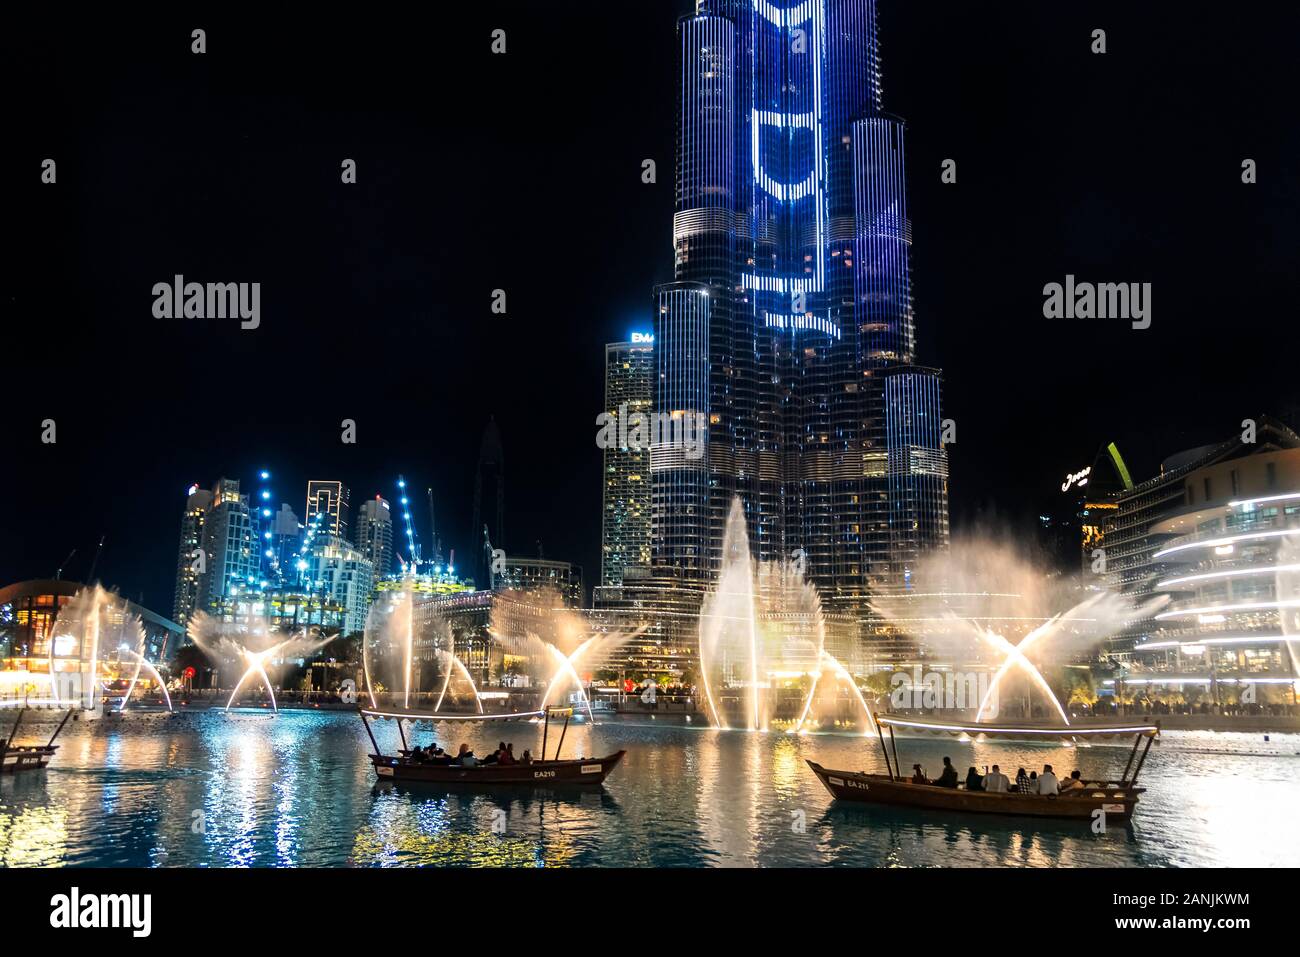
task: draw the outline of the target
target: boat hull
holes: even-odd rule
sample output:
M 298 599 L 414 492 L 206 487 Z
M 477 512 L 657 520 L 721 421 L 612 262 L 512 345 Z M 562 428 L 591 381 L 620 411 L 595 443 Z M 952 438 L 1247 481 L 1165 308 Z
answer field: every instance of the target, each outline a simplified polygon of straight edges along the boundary
M 47 767 L 58 746 L 38 746 L 20 747 L 12 746 L 3 750 L 3 754 L 0 758 L 0 773 L 19 773 L 25 771 L 37 770 Z
M 1043 818 L 1092 820 L 1099 809 L 1104 811 L 1106 821 L 1125 821 L 1131 818 L 1143 788 L 1113 787 L 1091 787 L 1067 791 L 1056 797 L 1014 793 L 977 792 L 892 780 L 888 776 L 828 769 L 808 760 L 810 767 L 834 798 L 845 801 L 907 807 L 930 811 L 944 811 Z
M 380 780 L 402 783 L 492 787 L 505 786 L 532 787 L 549 787 L 561 785 L 599 785 L 614 770 L 627 752 L 621 750 L 605 757 L 576 760 L 540 761 L 525 765 L 480 765 L 468 768 L 451 765 L 435 765 L 410 762 L 403 757 L 371 754 L 370 758 Z

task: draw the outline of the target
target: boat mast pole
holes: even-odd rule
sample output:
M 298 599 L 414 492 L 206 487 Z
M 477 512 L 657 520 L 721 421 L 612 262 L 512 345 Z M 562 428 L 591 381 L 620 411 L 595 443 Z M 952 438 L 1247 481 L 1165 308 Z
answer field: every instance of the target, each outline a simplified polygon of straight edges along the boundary
M 1135 785 L 1142 768 L 1155 737 L 1155 735 L 1148 735 L 1146 744 L 1133 775 L 1132 779 L 1128 782 L 1130 787 Z
M 569 716 L 572 712 L 570 711 L 566 716 L 562 729 L 555 756 L 555 760 L 559 760 L 563 742 L 569 721 Z
M 544 761 L 546 757 L 548 730 L 549 732 L 549 721 L 550 713 L 549 706 L 544 705 L 544 730 L 543 743 L 541 751 L 541 759 Z
M 405 719 L 398 717 L 397 722 L 404 752 L 410 751 L 404 734 L 403 721 Z
M 897 770 L 898 775 L 900 779 L 902 778 L 901 769 L 901 764 L 898 757 L 896 746 L 895 733 L 891 724 L 890 729 L 890 743 L 893 751 L 894 765 Z
M 1121 780 L 1126 782 L 1128 779 L 1128 775 L 1133 763 L 1142 740 L 1143 735 L 1139 732 L 1135 737 L 1135 741 L 1123 774 Z
M 360 712 L 363 723 L 374 748 L 374 752 L 376 756 L 380 756 L 381 752 L 377 744 L 377 742 L 370 727 L 366 716 L 364 712 Z
M 18 709 L 16 721 L 4 747 L 4 752 L 7 752 L 11 747 L 22 719 L 23 714 L 26 709 L 25 705 Z
M 890 764 L 890 757 L 884 741 L 883 733 L 883 729 L 879 722 L 877 722 L 877 729 L 883 756 L 885 759 L 891 782 L 895 780 L 894 771 Z
M 73 713 L 73 709 L 70 708 L 61 721 L 46 746 L 49 747 L 53 745 L 55 740 Z

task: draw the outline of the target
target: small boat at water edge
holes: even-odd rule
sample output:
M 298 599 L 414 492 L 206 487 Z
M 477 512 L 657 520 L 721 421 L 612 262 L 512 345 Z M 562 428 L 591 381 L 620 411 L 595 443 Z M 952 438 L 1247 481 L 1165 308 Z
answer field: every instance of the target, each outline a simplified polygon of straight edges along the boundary
M 453 720 L 450 715 L 413 712 L 383 712 L 361 709 L 360 714 L 375 750 L 368 756 L 380 780 L 402 783 L 467 786 L 488 788 L 506 786 L 549 787 L 563 785 L 600 785 L 622 760 L 627 751 L 620 750 L 609 756 L 560 760 L 559 756 L 573 709 L 549 707 L 535 715 L 545 719 L 541 759 L 527 763 L 463 765 L 414 760 L 408 747 L 402 722 L 406 720 Z M 368 717 L 396 718 L 403 746 L 396 755 L 382 753 L 369 725 Z M 545 760 L 551 715 L 565 717 L 554 759 Z M 454 720 L 489 720 L 488 715 L 467 715 Z M 503 717 L 518 718 L 518 714 Z
M 18 709 L 17 716 L 12 730 L 6 740 L 0 744 L 0 773 L 15 773 L 42 769 L 48 766 L 58 747 L 54 742 L 66 723 L 73 714 L 75 709 L 69 709 L 60 722 L 48 742 L 43 745 L 14 745 L 13 742 L 25 713 L 29 709 L 25 706 Z
M 982 725 L 959 726 L 907 717 L 873 714 L 888 772 L 883 774 L 828 769 L 808 759 L 812 771 L 836 800 L 909 807 L 927 811 L 981 813 L 1045 818 L 1094 819 L 1100 810 L 1107 820 L 1128 821 L 1134 813 L 1140 796 L 1146 789 L 1135 785 L 1154 738 L 1159 734 L 1159 725 L 1070 728 L 1014 728 Z M 1035 793 L 970 791 L 957 787 L 943 787 L 930 783 L 917 783 L 901 775 L 893 727 L 944 733 L 1028 738 L 1042 740 L 1079 737 L 1135 735 L 1133 750 L 1119 780 L 1084 781 L 1084 788 L 1063 788 L 1058 795 L 1040 795 Z M 893 760 L 884 740 L 883 728 L 889 729 Z M 1138 756 L 1139 747 L 1145 739 L 1146 746 Z

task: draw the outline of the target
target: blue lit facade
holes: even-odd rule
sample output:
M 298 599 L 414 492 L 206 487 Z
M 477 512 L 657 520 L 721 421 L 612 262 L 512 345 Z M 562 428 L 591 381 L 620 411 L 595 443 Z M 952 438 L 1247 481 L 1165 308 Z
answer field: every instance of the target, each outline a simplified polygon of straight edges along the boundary
M 938 435 L 938 374 L 924 373 L 906 389 L 887 390 L 887 372 L 914 363 L 915 348 L 902 122 L 883 112 L 873 0 L 807 0 L 783 5 L 765 0 L 699 0 L 696 14 L 679 20 L 678 155 L 674 227 L 675 279 L 709 291 L 707 405 L 709 429 L 705 475 L 696 481 L 655 461 L 655 563 L 710 576 L 718 561 L 731 495 L 742 497 L 757 558 L 776 561 L 803 549 L 809 573 L 827 602 L 861 609 L 871 583 L 904 585 L 893 555 L 898 548 L 912 555 L 947 542 L 946 460 Z M 925 489 L 926 502 L 894 503 L 922 484 L 891 481 L 891 463 L 913 458 L 890 448 L 890 419 L 903 423 L 911 413 L 889 408 L 889 402 L 924 395 L 935 429 L 906 431 L 910 450 L 922 438 L 941 490 Z M 659 290 L 656 295 L 657 411 L 669 393 L 689 391 L 671 332 L 692 325 Z M 943 520 L 914 521 L 907 516 L 942 509 Z

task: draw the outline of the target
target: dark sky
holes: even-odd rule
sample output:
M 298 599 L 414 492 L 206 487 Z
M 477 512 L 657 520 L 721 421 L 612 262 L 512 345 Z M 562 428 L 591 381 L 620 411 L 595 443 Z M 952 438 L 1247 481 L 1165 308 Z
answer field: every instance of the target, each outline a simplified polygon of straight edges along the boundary
M 13 213 L 6 282 L 0 583 L 51 575 L 71 548 L 79 550 L 65 577 L 85 578 L 99 536 L 108 536 L 96 577 L 169 614 L 181 507 L 188 484 L 273 470 L 275 495 L 302 513 L 307 478 L 344 478 L 357 501 L 378 491 L 392 499 L 397 474 L 434 489 L 443 535 L 466 560 L 478 439 L 489 416 L 499 421 L 507 465 L 506 548 L 582 562 L 589 587 L 598 577 L 600 479 L 594 420 L 602 401 L 603 344 L 647 326 L 651 285 L 670 278 L 676 16 L 689 2 L 630 2 L 434 5 L 436 20 L 361 7 L 278 19 L 274 13 L 82 13 L 14 21 L 2 41 L 11 107 L 3 174 Z M 1244 417 L 1297 408 L 1297 241 L 1300 231 L 1297 16 L 1272 3 L 1240 4 L 1210 17 L 1186 4 L 969 4 L 881 0 L 885 108 L 906 118 L 920 361 L 944 367 L 946 414 L 959 424 L 951 454 L 953 526 L 1026 516 L 1106 441 L 1116 440 L 1139 478 L 1177 449 L 1228 437 Z M 1153 283 L 1153 327 L 1137 332 L 1122 320 L 1044 320 L 1041 287 L 1068 274 L 1095 281 Z M 261 281 L 263 324 L 153 319 L 151 286 L 179 272 L 196 281 Z M 57 159 L 57 185 L 38 183 L 43 158 Z M 339 183 L 342 159 L 358 161 L 358 185 Z M 492 28 L 507 30 L 507 55 L 489 53 Z M 489 312 L 492 289 L 508 291 L 508 315 Z M 207 29 L 208 53 L 189 53 L 193 27 Z M 658 160 L 658 185 L 640 183 L 644 157 Z M 958 184 L 940 184 L 940 162 L 957 159 Z M 357 420 L 358 444 L 339 442 L 341 419 Z M 1258 161 L 1258 185 L 1240 183 L 1244 157 Z M 1095 27 L 1107 30 L 1107 54 L 1088 52 Z M 39 442 L 44 418 L 57 420 L 57 444 Z

